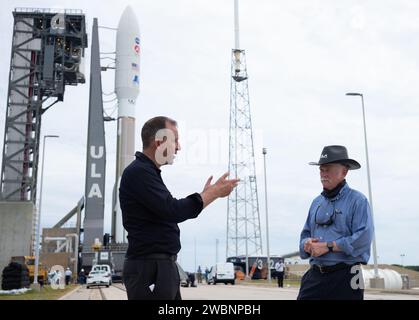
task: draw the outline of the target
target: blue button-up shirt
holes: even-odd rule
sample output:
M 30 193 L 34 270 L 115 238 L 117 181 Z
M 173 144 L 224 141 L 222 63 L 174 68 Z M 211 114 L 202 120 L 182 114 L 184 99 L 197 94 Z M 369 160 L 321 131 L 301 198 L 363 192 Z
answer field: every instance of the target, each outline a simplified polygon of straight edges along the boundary
M 302 259 L 310 258 L 310 264 L 314 264 L 324 266 L 328 266 L 343 262 L 348 264 L 361 263 L 367 263 L 370 257 L 370 250 L 373 233 L 373 223 L 369 204 L 367 199 L 361 192 L 351 189 L 346 182 L 337 196 L 331 199 L 321 195 L 314 199 L 309 210 L 308 217 L 300 237 L 300 255 Z M 319 257 L 310 257 L 310 254 L 304 251 L 304 244 L 310 238 L 316 238 L 321 242 L 335 241 L 341 252 L 329 252 Z M 332 223 L 329 225 L 320 225 L 328 222 Z

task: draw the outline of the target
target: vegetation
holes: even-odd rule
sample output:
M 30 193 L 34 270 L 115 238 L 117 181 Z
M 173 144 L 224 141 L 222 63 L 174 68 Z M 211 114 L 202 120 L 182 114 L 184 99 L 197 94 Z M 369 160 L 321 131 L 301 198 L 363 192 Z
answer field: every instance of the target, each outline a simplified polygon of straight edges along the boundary
M 404 266 L 404 268 L 419 272 L 419 266 Z
M 77 285 L 69 285 L 64 289 L 56 289 L 58 290 L 53 289 L 48 285 L 42 288 L 40 292 L 34 290 L 30 290 L 23 294 L 14 295 L 4 294 L 0 294 L 0 300 L 57 300 L 69 292 L 79 286 Z
M 404 268 L 415 271 L 419 272 L 419 266 L 404 266 L 397 264 L 393 264 L 393 266 L 398 266 L 396 267 Z

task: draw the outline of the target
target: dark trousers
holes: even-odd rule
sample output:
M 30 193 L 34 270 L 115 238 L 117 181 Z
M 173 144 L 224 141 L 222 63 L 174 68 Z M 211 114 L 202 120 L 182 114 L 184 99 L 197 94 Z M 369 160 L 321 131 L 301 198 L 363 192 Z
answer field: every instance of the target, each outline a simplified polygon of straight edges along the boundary
M 71 278 L 71 276 L 65 276 L 65 284 L 68 285 L 69 285 Z
M 128 300 L 181 300 L 180 287 L 180 279 L 178 269 L 175 261 L 164 259 L 140 259 L 136 260 L 125 260 L 123 272 L 123 281 L 127 291 Z
M 281 287 L 282 289 L 283 286 L 284 272 L 277 272 L 277 275 L 278 287 Z
M 364 296 L 364 289 L 353 289 L 351 286 L 351 281 L 355 274 L 351 273 L 351 266 L 347 268 L 327 273 L 321 273 L 318 269 L 310 268 L 302 277 L 300 290 L 297 299 L 298 300 L 363 300 Z

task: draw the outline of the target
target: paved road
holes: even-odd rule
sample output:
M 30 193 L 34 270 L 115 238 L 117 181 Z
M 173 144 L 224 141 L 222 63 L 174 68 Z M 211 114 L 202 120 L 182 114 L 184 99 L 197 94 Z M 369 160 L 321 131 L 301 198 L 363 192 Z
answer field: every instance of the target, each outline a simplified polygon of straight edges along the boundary
M 116 284 L 108 288 L 104 287 L 95 287 L 87 289 L 85 285 L 80 287 L 74 291 L 62 297 L 60 300 L 127 300 L 125 289 L 121 284 Z
M 236 285 L 234 286 L 230 285 L 224 286 L 226 285 L 203 285 L 196 288 L 182 288 L 182 297 L 186 300 L 193 300 L 197 299 L 204 300 L 227 300 L 231 299 L 244 300 L 296 300 L 299 289 L 294 287 L 286 288 L 252 286 Z M 419 300 L 419 295 L 414 295 L 372 292 L 366 292 L 365 296 L 365 300 Z
M 100 290 L 97 289 L 93 290 L 87 290 L 85 286 L 83 286 L 68 294 L 59 299 L 62 300 L 102 300 L 102 297 L 100 293 Z
M 181 288 L 181 292 L 183 300 L 274 300 L 295 300 L 298 293 L 298 288 L 286 288 L 266 287 L 247 285 L 207 285 L 203 284 L 195 288 Z M 87 289 L 83 286 L 72 293 L 64 297 L 64 300 L 127 300 L 125 289 L 122 284 L 115 284 L 109 288 L 104 287 Z M 365 295 L 365 300 L 419 300 L 419 295 L 414 295 L 391 293 L 385 293 L 369 291 Z

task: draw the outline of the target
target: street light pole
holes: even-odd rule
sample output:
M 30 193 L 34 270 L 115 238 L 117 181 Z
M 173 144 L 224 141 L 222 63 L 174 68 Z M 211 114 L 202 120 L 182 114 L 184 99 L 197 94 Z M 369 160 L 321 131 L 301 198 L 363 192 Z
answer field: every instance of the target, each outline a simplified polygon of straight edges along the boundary
M 35 239 L 35 261 L 34 276 L 34 280 L 33 284 L 38 284 L 39 262 L 39 251 L 40 237 L 41 215 L 42 199 L 43 177 L 44 171 L 45 149 L 45 144 L 46 138 L 57 138 L 60 136 L 54 135 L 44 135 L 43 142 L 43 146 L 42 163 L 41 167 L 42 173 L 41 171 L 40 190 L 40 196 L 39 201 L 38 214 L 37 229 Z
M 197 260 L 196 245 L 196 238 L 194 238 L 194 274 L 197 270 Z
M 218 250 L 219 240 L 217 237 L 216 242 L 216 246 L 215 261 L 216 259 L 215 264 L 218 263 Z
M 405 255 L 406 254 L 402 254 L 400 255 L 401 257 L 401 266 L 404 267 L 404 261 L 403 263 Z
M 267 149 L 263 148 L 262 152 L 264 157 L 264 170 L 265 190 L 265 201 L 266 221 L 266 226 L 267 256 L 268 278 L 268 281 L 271 282 L 271 278 L 270 259 L 269 240 L 269 232 L 268 213 L 268 205 L 267 188 L 267 184 L 266 165 L 266 159 Z
M 359 93 L 348 93 L 345 95 L 350 96 L 359 96 L 361 97 L 362 105 L 363 121 L 364 135 L 365 146 L 366 160 L 367 170 L 368 188 L 371 213 L 372 218 L 374 227 L 373 238 L 372 244 L 373 248 L 374 268 L 375 278 L 379 278 L 377 253 L 376 242 L 375 229 L 374 216 L 372 192 L 370 174 L 369 157 L 367 139 L 367 135 L 365 115 L 364 101 L 363 94 Z

